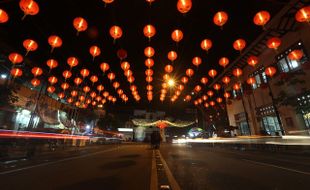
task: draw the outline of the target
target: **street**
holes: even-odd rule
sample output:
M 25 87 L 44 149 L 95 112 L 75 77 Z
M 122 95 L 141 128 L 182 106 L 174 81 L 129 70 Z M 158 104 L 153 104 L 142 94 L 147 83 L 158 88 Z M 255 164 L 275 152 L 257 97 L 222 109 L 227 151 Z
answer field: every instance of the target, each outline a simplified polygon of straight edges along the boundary
M 309 158 L 301 156 L 283 155 L 272 153 L 232 151 L 233 150 L 214 149 L 184 145 L 178 145 L 162 144 L 160 151 L 172 174 L 181 189 L 195 190 L 206 189 L 308 189 L 310 176 L 310 165 Z M 35 162 L 26 166 L 21 166 L 13 169 L 0 172 L 1 189 L 9 190 L 22 189 L 142 189 L 152 189 L 151 182 L 154 178 L 154 173 L 152 169 L 152 151 L 148 145 L 138 144 L 129 144 L 117 146 L 99 148 L 84 154 L 75 155 L 70 157 L 58 157 L 44 163 Z M 156 185 L 159 187 L 162 180 L 159 179 Z

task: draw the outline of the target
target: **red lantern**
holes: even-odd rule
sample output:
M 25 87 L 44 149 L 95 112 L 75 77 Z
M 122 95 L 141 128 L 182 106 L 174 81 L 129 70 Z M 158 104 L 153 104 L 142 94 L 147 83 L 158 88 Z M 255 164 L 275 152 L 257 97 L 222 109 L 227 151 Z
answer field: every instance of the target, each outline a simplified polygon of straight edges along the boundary
M 101 51 L 99 47 L 97 46 L 91 46 L 89 50 L 89 53 L 92 55 L 93 59 L 94 60 L 97 55 L 98 57 L 101 53 Z
M 10 54 L 9 55 L 9 60 L 14 64 L 18 64 L 22 63 L 23 59 L 23 56 L 17 53 L 12 53 Z
M 208 75 L 212 78 L 213 78 L 217 75 L 217 71 L 215 69 L 211 69 L 210 71 L 209 69 Z
M 131 91 L 136 91 L 137 89 L 136 85 L 131 85 L 130 88 Z
M 84 78 L 88 76 L 89 74 L 89 70 L 87 69 L 82 69 L 80 72 L 81 76 Z
M 76 97 L 78 94 L 79 93 L 75 90 L 73 90 L 72 92 L 71 90 L 71 95 L 72 97 Z
M 249 77 L 246 82 L 248 83 L 246 84 L 252 85 L 256 83 L 256 81 L 254 77 Z
M 255 67 L 258 63 L 258 57 L 254 56 L 249 56 L 247 61 L 250 66 Z
M 27 51 L 26 56 L 30 51 L 34 51 L 37 50 L 38 46 L 37 42 L 33 41 L 35 40 L 30 39 L 26 39 L 25 41 L 24 39 L 23 45 L 24 47 Z
M 268 38 L 267 45 L 268 48 L 277 50 L 277 49 L 281 44 L 281 39 L 277 37 L 273 37 L 269 39 Z
M 80 78 L 78 77 L 74 79 L 74 82 L 77 86 L 81 84 L 83 80 Z
M 310 20 L 310 6 L 305 6 L 307 7 L 304 7 L 298 10 L 295 15 L 295 19 L 299 22 L 308 22 L 309 24 Z
M 221 103 L 223 101 L 222 98 L 219 97 L 215 100 L 219 103 Z
M 109 4 L 115 1 L 113 0 L 102 0 L 105 4 Z
M 124 49 L 120 49 L 117 51 L 117 55 L 120 60 L 126 59 L 127 57 L 127 51 Z
M 68 65 L 72 68 L 78 65 L 79 62 L 77 58 L 75 57 L 69 57 L 67 60 Z
M 153 86 L 149 84 L 149 85 L 146 86 L 146 88 L 148 91 L 152 91 L 153 90 Z
M 185 100 L 189 102 L 190 101 L 192 97 L 190 95 L 186 95 Z
M 99 93 L 104 90 L 104 86 L 103 85 L 99 85 L 98 84 L 97 89 L 99 92 Z
M 39 7 L 37 3 L 33 0 L 20 0 L 19 5 L 21 9 L 24 13 L 24 15 L 22 19 L 23 19 L 28 15 L 35 15 L 39 13 Z
M 50 93 L 54 93 L 55 91 L 55 87 L 53 86 L 49 86 L 47 89 L 48 92 Z
M 256 14 L 253 19 L 253 21 L 256 25 L 260 26 L 264 26 L 270 19 L 270 15 L 269 12 L 265 11 L 261 11 L 257 13 Z
M 14 78 L 22 76 L 23 73 L 21 69 L 17 68 L 12 68 L 10 72 L 12 77 Z
M 8 21 L 9 19 L 9 17 L 7 13 L 5 13 L 7 12 L 2 9 L 0 9 L 0 23 L 4 23 Z
M 230 97 L 230 93 L 226 92 L 225 91 L 224 96 L 225 98 L 229 98 Z
M 274 76 L 274 75 L 276 72 L 277 71 L 275 67 L 270 66 L 265 69 L 265 74 L 270 77 Z
M 112 72 L 111 72 L 107 74 L 108 79 L 111 81 L 115 79 L 115 74 Z
M 216 84 L 213 85 L 213 88 L 216 90 L 220 90 L 221 86 L 221 85 L 216 83 Z
M 144 51 L 145 56 L 149 58 L 153 56 L 154 56 L 155 52 L 154 48 L 153 48 L 149 46 L 145 48 Z
M 35 87 L 39 86 L 41 82 L 40 81 L 39 79 L 35 78 L 34 77 L 31 81 L 32 86 Z
M 166 73 L 166 74 L 163 75 L 163 80 L 166 81 L 170 79 L 170 75 Z
M 109 95 L 109 92 L 105 91 L 104 93 L 103 91 L 103 95 L 106 99 Z
M 146 77 L 146 82 L 151 83 L 153 81 L 153 77 L 149 76 Z
M 62 46 L 62 40 L 59 36 L 55 35 L 53 35 L 49 37 L 48 40 L 49 45 L 52 47 L 51 52 L 53 52 L 54 48 L 58 48 Z
M 64 91 L 68 89 L 70 85 L 69 84 L 65 82 L 66 83 L 62 83 L 61 86 L 61 87 Z
M 184 14 L 188 12 L 188 10 L 189 12 L 192 6 L 192 1 L 190 0 L 178 0 L 177 4 L 177 8 L 180 13 Z
M 167 56 L 170 61 L 172 62 L 177 59 L 177 53 L 174 51 L 169 51 Z
M 303 53 L 302 50 L 297 49 L 292 51 L 288 54 L 288 58 L 291 60 L 299 60 L 303 57 Z
M 239 83 L 235 83 L 233 86 L 233 89 L 237 91 L 241 89 L 241 87 Z
M 242 39 L 237 39 L 233 44 L 233 48 L 236 50 L 241 52 L 246 46 L 246 41 Z
M 135 80 L 136 79 L 132 76 L 129 76 L 127 79 L 129 83 L 133 83 Z
M 210 91 L 207 91 L 207 95 L 210 97 L 211 97 L 215 94 L 214 93 L 212 90 L 208 90 Z
M 205 108 L 208 108 L 209 106 L 210 105 L 206 102 L 204 105 Z
M 119 38 L 121 38 L 122 34 L 123 33 L 121 28 L 118 26 L 115 25 L 111 27 L 109 32 L 110 32 L 111 37 L 115 40 Z
M 70 71 L 66 70 L 63 72 L 63 77 L 66 79 L 70 78 L 72 75 L 72 73 Z
M 90 96 L 92 99 L 96 97 L 97 93 L 96 95 L 96 92 L 92 92 L 91 91 Z
M 202 62 L 202 59 L 199 57 L 194 57 L 192 60 L 193 66 L 194 64 L 197 68 Z
M 241 76 L 243 72 L 242 71 L 240 68 L 236 68 L 233 70 L 233 74 L 236 78 L 237 77 Z
M 123 95 L 124 93 L 122 89 L 118 89 L 117 92 L 119 96 Z
M 179 42 L 183 39 L 183 32 L 181 30 L 177 29 L 173 31 L 171 35 L 171 37 L 173 40 L 174 41 L 178 43 Z
M 214 101 L 210 101 L 209 103 L 211 106 L 215 106 L 215 102 Z
M 206 77 L 202 77 L 201 79 L 201 83 L 205 85 L 208 83 L 208 78 Z
M 208 51 L 212 46 L 212 41 L 209 39 L 206 39 L 202 40 L 202 41 L 200 45 L 202 49 L 208 52 Z
M 188 78 L 185 76 L 184 75 L 181 79 L 181 82 L 184 84 L 188 83 Z
M 222 78 L 222 82 L 227 85 L 230 83 L 230 78 L 227 76 L 226 76 Z
M 116 89 L 120 87 L 120 83 L 116 81 L 113 83 L 113 87 Z
M 214 24 L 216 24 L 216 25 L 221 27 L 227 22 L 228 18 L 228 14 L 226 12 L 222 11 L 221 11 L 219 12 L 218 12 L 214 15 L 213 20 Z
M 125 61 L 121 63 L 121 68 L 125 71 L 129 69 L 130 69 L 130 64 L 126 61 Z
M 186 70 L 186 74 L 188 77 L 192 77 L 194 74 L 194 70 L 190 68 Z
M 219 59 L 219 65 L 225 68 L 229 63 L 229 59 L 225 57 L 223 57 Z
M 127 77 L 132 76 L 133 72 L 132 71 L 128 69 L 129 70 L 124 71 L 124 75 Z
M 153 70 L 152 69 L 148 69 L 145 71 L 145 75 L 148 76 L 152 76 L 153 74 Z
M 156 0 L 146 0 L 146 2 L 148 2 L 151 6 L 151 3 L 155 1 Z
M 71 97 L 67 99 L 67 101 L 68 103 L 72 103 L 73 101 L 73 97 L 72 99 Z
M 52 76 L 48 78 L 49 83 L 52 84 L 52 85 L 57 83 L 58 81 L 57 77 L 53 76 Z
M 88 86 L 84 86 L 83 89 L 84 92 L 87 93 L 90 91 L 90 87 Z
M 40 67 L 34 67 L 34 69 L 33 67 L 31 71 L 32 73 L 35 77 L 42 75 L 43 71 Z
M 156 30 L 154 26 L 150 24 L 149 24 L 145 26 L 143 30 L 144 35 L 150 39 L 152 37 L 156 34 Z
M 46 63 L 47 65 L 50 69 L 50 70 L 57 67 L 58 65 L 58 64 L 57 60 L 53 59 L 49 59 L 49 61 L 48 59 Z
M 165 72 L 169 73 L 173 72 L 173 68 L 174 70 L 173 66 L 168 64 L 168 65 L 165 66 Z
M 197 93 L 201 91 L 201 89 L 202 89 L 200 85 L 196 85 L 194 89 Z
M 100 68 L 104 73 L 109 70 L 110 67 L 108 63 L 103 62 L 102 64 L 101 62 Z
M 154 63 L 154 60 L 150 58 L 149 58 L 145 60 L 145 66 L 149 68 L 153 67 Z
M 97 82 L 98 81 L 98 77 L 96 75 L 92 75 L 90 78 L 90 80 L 93 84 Z
M 73 21 L 73 25 L 75 29 L 76 29 L 78 33 L 77 34 L 80 32 L 85 31 L 87 29 L 88 25 L 87 21 L 83 18 L 81 17 L 76 17 Z

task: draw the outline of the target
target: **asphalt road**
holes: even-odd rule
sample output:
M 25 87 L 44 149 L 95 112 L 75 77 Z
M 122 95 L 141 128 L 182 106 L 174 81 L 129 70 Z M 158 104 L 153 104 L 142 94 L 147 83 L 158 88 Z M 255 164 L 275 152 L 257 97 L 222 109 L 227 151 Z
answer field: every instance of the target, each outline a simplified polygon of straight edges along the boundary
M 72 154 L 70 157 L 71 152 L 59 154 L 50 157 L 48 161 L 44 162 L 42 157 L 32 161 L 28 161 L 23 165 L 18 165 L 12 169 L 0 170 L 0 189 L 6 190 L 27 189 L 42 189 L 46 190 L 53 189 L 77 189 L 94 190 L 98 189 L 111 190 L 117 189 L 132 190 L 146 190 L 151 188 L 151 178 L 154 182 L 154 165 L 156 158 L 148 145 L 129 144 L 118 146 L 106 146 L 91 148 L 88 152 L 86 148 L 80 153 Z M 305 157 L 270 153 L 271 152 L 250 152 L 234 151 L 219 149 L 211 149 L 200 147 L 194 147 L 186 145 L 167 145 L 161 145 L 160 152 L 165 164 L 162 165 L 167 165 L 175 181 L 181 189 L 187 190 L 214 189 L 236 189 L 240 190 L 245 189 L 278 189 L 309 189 L 310 173 L 310 158 Z

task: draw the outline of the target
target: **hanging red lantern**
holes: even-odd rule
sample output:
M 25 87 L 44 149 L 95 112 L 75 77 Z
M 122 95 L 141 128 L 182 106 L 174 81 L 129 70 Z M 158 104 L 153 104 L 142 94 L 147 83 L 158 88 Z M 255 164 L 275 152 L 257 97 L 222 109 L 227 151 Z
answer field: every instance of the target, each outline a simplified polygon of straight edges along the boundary
M 31 81 L 32 86 L 35 87 L 39 86 L 41 82 L 40 81 L 39 79 L 35 78 L 34 77 Z
M 129 69 L 125 71 L 124 70 L 124 74 L 127 78 L 128 77 L 133 75 L 133 72 Z
M 210 101 L 209 103 L 211 106 L 215 106 L 215 102 L 214 101 Z
M 88 86 L 84 86 L 83 89 L 84 92 L 87 93 L 90 91 L 90 87 Z
M 239 83 L 235 83 L 233 86 L 233 89 L 237 91 L 241 89 L 241 87 Z
M 131 91 L 136 91 L 137 89 L 136 85 L 131 85 L 130 88 Z
M 33 67 L 31 71 L 34 76 L 36 77 L 42 75 L 43 71 L 40 67 Z
M 79 100 L 83 102 L 85 100 L 85 96 L 84 95 L 80 95 L 79 98 Z
M 14 64 L 19 64 L 23 62 L 23 56 L 17 53 L 13 53 L 9 54 L 9 60 Z
M 177 53 L 174 51 L 169 51 L 167 56 L 170 61 L 172 62 L 176 60 L 177 58 Z
M 88 26 L 88 24 L 86 20 L 84 18 L 80 17 L 76 17 L 73 21 L 73 25 L 76 30 L 77 30 L 77 34 L 80 32 L 87 30 Z
M 154 65 L 154 60 L 151 58 L 149 58 L 145 60 L 145 66 L 149 68 L 153 67 Z
M 73 90 L 72 92 L 71 90 L 71 95 L 72 97 L 76 97 L 78 94 L 79 93 L 75 90 Z
M 146 25 L 143 29 L 143 31 L 144 35 L 150 39 L 152 37 L 156 34 L 156 30 L 154 26 L 150 24 Z
M 105 4 L 109 4 L 115 1 L 113 0 L 102 0 Z
M 213 88 L 216 90 L 220 90 L 221 89 L 221 85 L 216 83 L 216 84 L 213 85 Z
M 153 81 L 153 77 L 151 76 L 147 76 L 146 78 L 146 82 L 151 83 Z
M 95 46 L 91 46 L 89 50 L 89 52 L 92 56 L 94 61 L 95 57 L 96 57 L 100 55 L 101 53 L 101 51 L 99 47 L 94 45 Z
M 35 40 L 30 39 L 26 39 L 25 41 L 24 39 L 23 45 L 27 52 L 26 55 L 31 51 L 33 51 L 37 50 L 38 46 L 37 42 L 33 41 Z
M 211 97 L 215 94 L 214 93 L 212 90 L 208 90 L 210 91 L 207 91 L 207 95 L 210 97 Z
M 145 71 L 145 75 L 148 76 L 152 76 L 153 74 L 153 70 L 152 69 L 148 69 Z
M 178 0 L 177 4 L 177 8 L 180 13 L 184 14 L 188 12 L 188 10 L 189 12 L 192 6 L 192 1 L 190 0 Z
M 185 87 L 183 86 L 185 85 L 179 84 L 181 85 L 177 85 L 179 86 L 177 87 L 179 91 L 183 91 Z
M 97 96 L 96 92 L 92 92 L 91 91 L 90 96 L 92 99 L 96 97 Z
M 248 65 L 249 65 L 253 67 L 255 67 L 258 63 L 258 57 L 251 55 L 253 56 L 249 56 L 247 60 Z
M 83 69 L 81 69 L 80 73 L 83 78 L 87 77 L 89 74 L 89 70 L 85 68 Z
M 200 45 L 202 49 L 203 50 L 208 52 L 209 50 L 212 46 L 212 41 L 209 39 L 206 39 L 202 40 L 202 41 Z
M 48 79 L 49 83 L 52 85 L 56 84 L 58 81 L 57 77 L 54 76 L 50 76 Z
M 165 72 L 169 73 L 173 72 L 174 69 L 173 66 L 168 64 L 169 65 L 166 65 L 164 69 L 165 69 Z
M 98 81 L 98 77 L 96 75 L 92 75 L 90 78 L 90 80 L 93 84 L 97 82 Z
M 265 70 L 265 74 L 270 77 L 273 77 L 276 72 L 277 71 L 275 67 L 271 66 L 267 67 Z
M 50 70 L 57 67 L 58 65 L 58 61 L 54 59 L 49 59 L 49 61 L 48 59 L 46 63 Z
M 52 93 L 56 92 L 55 91 L 55 87 L 54 86 L 51 86 L 47 87 L 47 92 Z
M 129 76 L 127 79 L 127 80 L 129 83 L 133 83 L 135 80 L 136 79 L 132 76 Z
M 52 47 L 51 52 L 53 52 L 54 48 L 58 48 L 62 46 L 62 40 L 59 36 L 55 35 L 51 35 L 48 39 L 48 42 L 51 47 Z
M 116 89 L 120 87 L 120 83 L 116 81 L 113 83 L 113 87 Z
M 166 74 L 163 75 L 163 79 L 164 81 L 168 81 L 170 79 L 170 75 L 166 73 Z
M 153 90 L 153 86 L 149 84 L 149 85 L 146 86 L 146 88 L 148 91 L 152 91 Z
M 225 98 L 229 98 L 230 97 L 230 93 L 226 92 L 225 91 L 224 96 Z
M 197 68 L 202 62 L 202 59 L 201 58 L 197 56 L 196 58 L 195 56 L 192 60 L 193 66 L 194 64 Z
M 21 9 L 24 13 L 24 15 L 22 19 L 23 19 L 28 15 L 33 15 L 31 16 L 38 14 L 39 12 L 39 5 L 33 0 L 20 0 L 19 5 Z
M 111 27 L 109 32 L 110 32 L 111 37 L 115 40 L 121 38 L 122 34 L 123 34 L 122 30 L 119 26 L 115 25 Z
M 115 74 L 112 72 L 111 72 L 107 74 L 108 79 L 111 81 L 115 79 Z
M 264 28 L 264 26 L 270 19 L 270 13 L 266 11 L 261 11 L 257 13 L 256 14 L 253 19 L 254 24 L 258 25 L 259 26 L 263 26 Z
M 228 18 L 228 14 L 226 12 L 222 11 L 221 11 L 219 12 L 218 12 L 214 15 L 213 20 L 214 24 L 216 24 L 216 25 L 221 27 L 227 22 Z
M 120 60 L 126 59 L 127 57 L 127 51 L 124 49 L 120 49 L 117 51 L 117 55 Z
M 209 69 L 208 75 L 212 78 L 213 78 L 217 75 L 217 71 L 215 69 L 211 69 L 210 71 Z
M 205 108 L 208 108 L 209 107 L 209 103 L 206 102 L 204 105 Z
M 99 93 L 104 90 L 104 86 L 103 85 L 99 85 L 98 84 L 97 89 L 99 92 Z
M 268 38 L 267 45 L 268 48 L 277 50 L 277 49 L 281 44 L 281 39 L 277 37 L 273 37 L 269 39 Z
M 208 78 L 206 77 L 202 77 L 201 79 L 201 83 L 205 85 L 208 83 Z
M 240 77 L 243 73 L 241 69 L 239 68 L 235 68 L 233 71 L 233 75 L 236 77 Z
M 123 90 L 122 89 L 118 89 L 117 92 L 118 95 L 120 96 L 124 94 Z
M 109 95 L 109 92 L 105 91 L 104 93 L 103 91 L 103 95 L 106 99 Z
M 126 61 L 125 61 L 121 63 L 121 66 L 122 70 L 126 71 L 126 70 L 130 69 L 130 64 Z
M 226 85 L 228 85 L 230 82 L 230 78 L 228 76 L 224 76 L 222 79 L 222 82 Z
M 166 83 L 162 83 L 162 88 L 164 89 L 168 88 L 168 84 Z
M 194 88 L 195 92 L 197 92 L 197 93 L 201 91 L 202 87 L 200 85 L 196 85 Z
M 185 100 L 189 102 L 190 101 L 192 97 L 190 95 L 186 95 L 185 98 Z
M 178 43 L 179 42 L 183 39 L 183 32 L 181 30 L 177 29 L 173 31 L 171 35 L 172 40 Z
M 303 56 L 304 55 L 302 50 L 297 49 L 292 51 L 288 54 L 288 58 L 291 60 L 300 60 Z
M 188 78 L 185 76 L 184 75 L 181 79 L 181 81 L 183 84 L 187 84 L 188 82 Z
M 62 73 L 64 78 L 67 79 L 71 77 L 72 75 L 72 73 L 70 71 L 66 70 Z
M 72 68 L 78 65 L 79 62 L 77 58 L 75 57 L 69 57 L 67 60 L 67 64 Z
M 252 85 L 256 83 L 256 81 L 254 77 L 249 77 L 246 82 L 248 83 L 246 84 Z
M 149 58 L 153 56 L 154 56 L 155 52 L 154 48 L 153 48 L 150 46 L 149 46 L 145 48 L 144 51 L 145 56 Z
M 71 104 L 73 102 L 73 98 L 69 97 L 67 100 L 67 102 Z
M 207 95 L 203 95 L 202 98 L 204 101 L 208 100 L 208 96 Z
M 246 41 L 242 39 L 237 39 L 233 44 L 233 48 L 236 50 L 241 52 L 246 46 Z
M 219 103 L 222 103 L 223 99 L 219 97 L 215 100 Z
M 65 82 L 66 83 L 62 83 L 61 86 L 61 87 L 64 91 L 68 89 L 70 86 L 69 84 Z
M 23 73 L 21 69 L 17 68 L 12 68 L 10 72 L 12 77 L 14 78 L 22 76 Z
M 229 59 L 225 57 L 223 57 L 219 59 L 219 65 L 223 67 L 224 69 L 229 63 Z
M 100 64 L 100 68 L 103 72 L 104 73 L 109 70 L 110 67 L 108 63 L 103 62 L 103 63 Z
M 192 77 L 194 74 L 194 70 L 190 68 L 186 70 L 186 74 L 188 77 Z
M 81 84 L 83 80 L 81 78 L 77 77 L 74 79 L 74 82 L 77 86 Z
M 9 20 L 9 16 L 8 16 L 7 12 L 2 9 L 0 9 L 0 23 L 4 23 L 8 21 Z
M 297 11 L 295 15 L 295 19 L 299 22 L 308 22 L 309 24 L 310 20 L 310 6 L 306 6 L 302 8 Z

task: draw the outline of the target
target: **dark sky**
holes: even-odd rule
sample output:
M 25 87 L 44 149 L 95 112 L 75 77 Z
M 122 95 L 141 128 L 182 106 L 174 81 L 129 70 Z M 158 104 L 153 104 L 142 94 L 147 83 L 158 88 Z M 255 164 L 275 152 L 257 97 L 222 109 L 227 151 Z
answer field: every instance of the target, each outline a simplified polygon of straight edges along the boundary
M 40 6 L 40 13 L 35 16 L 28 16 L 22 21 L 23 12 L 19 8 L 17 0 L 4 0 L 0 2 L 0 7 L 6 10 L 10 16 L 10 22 L 0 25 L 1 41 L 9 45 L 12 49 L 0 49 L 1 53 L 7 55 L 13 50 L 25 54 L 22 44 L 23 40 L 29 38 L 36 40 L 40 48 L 35 52 L 31 52 L 26 58 L 34 63 L 27 63 L 31 68 L 34 64 L 46 70 L 48 69 L 45 63 L 48 58 L 56 58 L 61 66 L 50 74 L 58 75 L 65 69 L 69 68 L 65 60 L 70 56 L 75 56 L 79 58 L 81 64 L 73 70 L 74 76 L 78 75 L 80 69 L 86 67 L 90 69 L 92 74 L 103 75 L 98 66 L 102 62 L 108 62 L 129 99 L 129 103 L 124 106 L 130 109 L 134 106 L 138 108 L 166 109 L 181 109 L 188 105 L 183 102 L 184 95 L 192 89 L 194 85 L 198 84 L 201 77 L 205 75 L 211 67 L 220 71 L 218 64 L 218 59 L 223 56 L 229 57 L 231 62 L 240 54 L 232 48 L 233 41 L 239 38 L 244 38 L 249 44 L 264 30 L 260 27 L 253 24 L 253 17 L 258 11 L 265 10 L 269 11 L 272 18 L 283 6 L 288 1 L 260 0 L 193 0 L 193 7 L 185 16 L 176 10 L 176 0 L 156 0 L 151 6 L 143 0 L 117 0 L 105 7 L 104 3 L 100 0 L 36 0 Z M 174 63 L 175 68 L 173 75 L 180 77 L 184 75 L 186 68 L 192 68 L 197 72 L 185 89 L 175 105 L 171 104 L 168 97 L 163 105 L 159 103 L 159 93 L 164 67 L 168 63 L 167 54 L 171 49 L 177 51 L 179 57 Z M 127 60 L 131 65 L 141 99 L 140 103 L 135 103 L 129 89 L 129 85 L 120 67 L 120 62 L 115 52 L 121 48 L 128 50 Z M 154 80 L 151 84 L 155 86 L 154 90 L 154 99 L 152 103 L 148 103 L 146 97 L 145 67 L 144 63 L 145 57 L 143 51 L 150 44 L 155 50 Z M 88 21 L 89 29 L 78 36 L 72 25 L 73 19 L 78 16 L 84 17 Z M 229 19 L 222 29 L 214 24 L 212 20 L 215 13 L 223 10 L 229 14 Z M 63 46 L 52 53 L 46 39 L 53 34 L 61 36 L 63 40 Z M 123 37 L 114 43 L 109 34 L 109 28 L 113 25 L 119 25 L 123 30 Z M 143 34 L 143 27 L 150 23 L 156 27 L 157 32 L 150 42 Z M 177 45 L 171 38 L 171 32 L 177 28 L 182 30 L 185 38 Z M 213 40 L 213 46 L 208 54 L 200 49 L 200 41 L 205 38 Z M 103 53 L 93 62 L 88 50 L 91 45 L 98 45 Z M 191 64 L 193 56 L 199 56 L 204 60 L 198 70 Z M 100 82 L 116 96 L 115 92 L 106 77 L 100 77 Z M 92 38 L 89 31 L 97 31 L 98 35 Z M 46 72 L 45 77 L 50 76 Z

